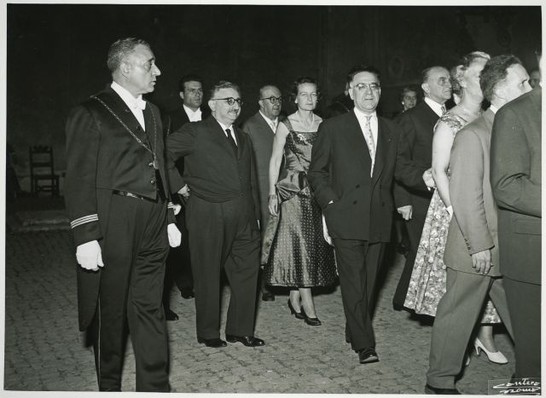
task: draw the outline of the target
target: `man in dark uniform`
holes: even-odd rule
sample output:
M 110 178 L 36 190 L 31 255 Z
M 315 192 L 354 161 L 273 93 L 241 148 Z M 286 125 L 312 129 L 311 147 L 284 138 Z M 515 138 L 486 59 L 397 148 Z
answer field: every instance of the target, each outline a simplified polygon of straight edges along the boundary
M 169 244 L 173 246 L 180 244 L 180 234 L 174 223 L 174 213 L 168 209 L 168 183 L 164 141 L 159 111 L 156 106 L 142 99 L 142 94 L 153 92 L 156 78 L 160 73 L 149 45 L 143 40 L 129 38 L 115 41 L 110 47 L 107 64 L 112 73 L 113 83 L 101 92 L 91 97 L 75 108 L 70 115 L 66 126 L 67 142 L 67 168 L 65 184 L 66 205 L 71 222 L 78 264 L 79 329 L 88 331 L 93 342 L 99 389 L 103 391 L 120 391 L 126 336 L 130 333 L 136 361 L 136 391 L 170 391 L 168 376 L 168 339 L 164 313 L 161 303 L 165 265 Z
M 167 320 L 172 321 L 179 320 L 178 316 L 170 307 L 170 293 L 173 283 L 175 283 L 184 299 L 194 298 L 193 279 L 187 229 L 185 225 L 185 198 L 177 195 L 173 198 L 175 203 L 181 205 L 181 211 L 176 215 L 177 226 L 182 233 L 182 246 L 170 250 L 167 262 L 163 303 Z M 203 94 L 202 77 L 192 74 L 186 74 L 180 80 L 178 86 L 182 105 L 165 114 L 163 121 L 164 129 L 168 135 L 177 130 L 187 123 L 201 121 L 210 115 L 210 110 L 207 106 L 202 107 Z M 182 158 L 175 165 L 182 176 L 184 163 Z
M 230 342 L 239 342 L 252 347 L 264 345 L 264 341 L 254 336 L 254 329 L 259 263 L 260 235 L 258 224 L 260 215 L 257 181 L 250 138 L 233 125 L 241 110 L 241 97 L 239 87 L 233 83 L 222 81 L 213 87 L 209 104 L 213 115 L 202 122 L 189 123 L 167 137 L 167 149 L 174 162 L 184 157 L 184 174 L 182 178 L 173 164 L 169 171 L 172 191 L 182 194 L 190 192 L 186 205 L 186 223 L 189 233 L 189 241 L 193 267 L 196 313 L 197 341 L 209 347 L 223 347 L 227 345 L 220 337 L 220 281 L 221 269 L 225 270 L 231 289 L 231 295 L 226 324 L 226 339 Z

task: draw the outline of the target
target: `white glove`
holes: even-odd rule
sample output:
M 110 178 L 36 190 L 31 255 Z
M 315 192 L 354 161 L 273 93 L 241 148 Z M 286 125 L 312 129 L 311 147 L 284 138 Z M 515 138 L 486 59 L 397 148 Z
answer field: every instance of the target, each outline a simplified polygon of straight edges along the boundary
M 179 204 L 173 204 L 173 210 L 175 215 L 178 215 L 180 213 L 182 206 Z
M 174 248 L 180 246 L 181 242 L 181 233 L 174 223 L 170 223 L 167 227 L 168 238 L 170 247 Z
M 101 253 L 101 248 L 97 240 L 93 240 L 77 246 L 76 256 L 77 260 L 81 267 L 87 270 L 97 271 L 99 268 L 104 266 Z

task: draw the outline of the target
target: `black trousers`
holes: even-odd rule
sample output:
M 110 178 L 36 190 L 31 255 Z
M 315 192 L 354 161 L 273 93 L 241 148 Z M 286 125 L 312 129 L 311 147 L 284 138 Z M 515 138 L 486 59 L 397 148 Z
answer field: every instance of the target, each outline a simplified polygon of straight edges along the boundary
M 221 287 L 220 280 L 222 268 L 224 269 L 231 289 L 231 294 L 227 317 L 226 334 L 242 336 L 253 336 L 254 330 L 259 264 L 260 236 L 254 215 L 249 213 L 253 203 L 246 195 L 224 203 L 212 203 L 192 195 L 187 202 L 186 216 L 193 270 L 196 312 L 196 328 L 198 337 L 208 339 L 220 337 L 220 315 Z
M 531 377 L 540 378 L 541 374 L 541 284 L 537 284 L 522 282 L 504 276 L 504 284 L 510 317 L 511 317 L 514 336 L 515 360 L 515 377 L 520 378 Z
M 94 348 L 99 390 L 104 391 L 121 391 L 121 376 L 125 352 L 125 346 L 128 332 L 131 338 L 136 362 L 136 390 L 150 392 L 155 391 L 162 392 L 169 391 L 168 370 L 168 338 L 164 313 L 162 305 L 162 297 L 166 258 L 168 253 L 167 218 L 167 205 L 163 200 L 156 203 L 134 198 L 113 195 L 103 239 L 101 243 L 104 267 L 100 269 L 100 292 L 96 313 L 90 329 Z
M 366 348 L 375 347 L 375 340 L 371 318 L 373 312 L 375 285 L 380 265 L 383 258 L 385 243 L 370 243 L 366 241 L 358 240 L 334 239 L 334 243 L 338 268 L 342 299 L 346 321 L 346 339 L 355 351 Z

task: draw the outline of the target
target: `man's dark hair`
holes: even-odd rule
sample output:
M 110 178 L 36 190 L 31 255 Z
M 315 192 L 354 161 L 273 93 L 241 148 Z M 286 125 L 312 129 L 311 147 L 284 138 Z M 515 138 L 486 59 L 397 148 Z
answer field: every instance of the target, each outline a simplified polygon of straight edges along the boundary
M 125 58 L 134 51 L 135 47 L 139 45 L 143 45 L 150 48 L 150 45 L 145 41 L 141 39 L 131 37 L 129 38 L 119 39 L 110 46 L 107 57 L 107 65 L 109 69 L 112 73 L 117 70 Z
M 178 84 L 179 92 L 184 92 L 185 88 L 185 83 L 192 81 L 200 82 L 202 86 L 203 85 L 203 81 L 201 77 L 199 75 L 195 74 L 187 74 L 183 76 L 182 76 Z
M 519 58 L 511 54 L 506 55 L 501 55 L 491 58 L 486 64 L 480 74 L 480 84 L 484 97 L 489 101 L 491 101 L 493 97 L 496 85 L 506 79 L 508 67 L 518 64 L 522 64 Z
M 346 80 L 347 84 L 350 84 L 353 80 L 355 75 L 359 73 L 366 72 L 374 74 L 379 82 L 380 80 L 380 73 L 378 69 L 373 66 L 362 64 L 360 64 L 355 66 L 348 72 Z

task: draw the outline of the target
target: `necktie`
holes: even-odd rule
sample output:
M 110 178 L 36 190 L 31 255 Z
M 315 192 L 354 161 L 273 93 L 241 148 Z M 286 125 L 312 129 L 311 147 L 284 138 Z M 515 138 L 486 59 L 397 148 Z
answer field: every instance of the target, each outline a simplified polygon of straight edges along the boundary
M 276 133 L 277 123 L 275 121 L 270 121 L 270 125 L 274 133 L 275 131 Z
M 442 105 L 441 108 L 442 115 L 444 115 L 447 111 L 446 106 L 444 105 Z
M 236 152 L 237 152 L 237 146 L 235 141 L 231 133 L 231 130 L 229 129 L 227 129 L 225 130 L 227 134 L 227 138 L 231 145 L 233 150 Z
M 371 160 L 371 164 L 370 175 L 371 177 L 373 175 L 373 171 L 375 160 L 375 146 L 373 137 L 372 132 L 370 120 L 371 122 L 371 114 L 370 116 L 366 116 L 366 119 L 364 129 L 364 135 L 368 148 Z

